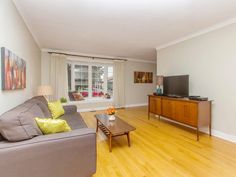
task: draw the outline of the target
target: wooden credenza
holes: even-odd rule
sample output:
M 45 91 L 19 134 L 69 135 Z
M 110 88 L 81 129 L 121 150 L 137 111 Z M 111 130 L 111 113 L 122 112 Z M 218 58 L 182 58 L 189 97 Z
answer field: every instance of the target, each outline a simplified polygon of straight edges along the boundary
M 162 96 L 148 95 L 149 100 L 148 111 L 148 117 L 150 120 L 150 114 L 152 113 L 159 116 L 159 119 L 161 115 L 162 116 L 166 118 L 189 126 L 196 129 L 197 139 L 198 141 L 199 139 L 199 128 L 208 126 L 209 128 L 209 135 L 211 135 L 211 101 L 199 101 L 191 100 L 184 98 L 174 98 Z

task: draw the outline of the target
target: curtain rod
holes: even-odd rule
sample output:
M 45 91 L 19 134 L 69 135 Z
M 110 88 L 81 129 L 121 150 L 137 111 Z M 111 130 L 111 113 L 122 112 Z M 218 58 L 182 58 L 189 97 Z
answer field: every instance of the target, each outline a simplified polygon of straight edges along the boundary
M 103 57 L 98 57 L 83 55 L 71 54 L 60 52 L 47 52 L 50 54 L 59 54 L 69 56 L 79 57 L 83 57 L 95 59 L 111 60 L 113 60 L 127 61 L 127 59 L 120 59 L 116 58 L 118 59 L 114 58 L 115 59 L 111 58 Z

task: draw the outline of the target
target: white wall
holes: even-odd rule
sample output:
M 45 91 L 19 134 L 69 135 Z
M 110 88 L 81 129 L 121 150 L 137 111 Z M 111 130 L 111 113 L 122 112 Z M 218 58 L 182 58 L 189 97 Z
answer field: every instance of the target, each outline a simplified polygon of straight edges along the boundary
M 2 91 L 0 88 L 0 114 L 13 107 L 21 103 L 27 99 L 33 96 L 35 92 L 37 87 L 40 83 L 41 79 L 40 74 L 40 50 L 36 44 L 26 26 L 11 0 L 0 0 L 0 20 L 1 24 L 0 31 L 0 47 L 6 47 L 14 53 L 25 60 L 27 64 L 27 84 L 26 89 L 14 91 Z M 1 78 L 1 66 L 0 68 L 0 80 Z
M 148 103 L 148 99 L 147 95 L 152 93 L 155 92 L 156 88 L 156 64 L 152 63 L 135 62 L 131 61 L 127 61 L 126 63 L 125 70 L 126 73 L 125 74 L 126 78 L 125 81 L 125 85 L 126 105 L 128 106 L 137 105 L 141 104 L 140 105 L 146 104 Z M 136 71 L 153 72 L 153 82 L 152 84 L 148 83 L 138 83 L 140 84 L 134 83 L 134 72 Z
M 148 100 L 147 95 L 152 93 L 155 92 L 156 88 L 156 81 L 155 77 L 156 73 L 156 64 L 152 63 L 139 62 L 135 61 L 127 61 L 125 65 L 125 85 L 126 105 L 129 106 L 135 106 L 147 104 Z M 42 52 L 41 57 L 41 66 L 42 70 L 41 74 L 42 80 L 42 84 L 49 84 L 49 78 L 50 64 L 49 59 L 50 61 L 50 55 L 46 52 Z M 135 84 L 134 81 L 134 71 L 146 71 L 153 72 L 154 82 L 153 84 Z M 93 104 L 89 103 L 90 104 L 79 104 L 77 108 L 86 110 L 90 108 L 95 109 L 99 107 L 102 108 L 112 105 L 111 101 L 106 103 L 107 102 L 97 103 L 97 102 Z
M 157 74 L 170 75 L 190 74 L 190 95 L 199 95 L 208 97 L 213 100 L 213 109 L 212 113 L 213 133 L 217 134 L 220 136 L 236 140 L 236 24 L 229 26 L 194 38 L 169 47 L 157 51 Z

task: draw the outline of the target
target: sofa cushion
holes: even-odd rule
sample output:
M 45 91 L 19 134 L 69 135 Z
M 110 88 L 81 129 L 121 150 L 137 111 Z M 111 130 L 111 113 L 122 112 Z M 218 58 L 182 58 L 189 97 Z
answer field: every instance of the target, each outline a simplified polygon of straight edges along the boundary
M 36 96 L 31 99 L 34 99 L 40 101 L 45 105 L 49 104 L 48 103 L 47 99 L 43 96 Z
M 65 114 L 72 114 L 77 112 L 77 106 L 73 105 L 64 105 L 63 108 L 65 112 Z
M 33 138 L 35 136 L 42 135 L 42 133 L 38 127 L 34 119 L 36 117 L 44 117 L 43 113 L 38 105 L 39 104 L 33 104 L 25 103 L 21 105 L 16 107 L 16 108 L 9 111 L 3 114 L 0 118 L 0 130 L 1 134 L 6 140 L 11 141 L 19 141 Z
M 65 110 L 64 110 L 62 105 L 60 101 L 58 100 L 59 101 L 52 102 L 48 102 L 48 106 L 51 113 L 51 117 L 54 119 L 56 119 L 65 114 Z
M 79 115 L 81 114 L 76 112 L 71 114 L 66 114 L 60 117 L 61 119 L 66 120 L 69 125 L 70 126 L 72 130 L 84 128 L 87 128 L 87 126 L 82 117 L 83 116 Z
M 36 104 L 38 104 L 38 105 L 41 109 L 43 113 L 44 117 L 51 117 L 51 114 L 48 108 L 48 106 L 40 102 Z
M 44 115 L 44 117 L 51 117 L 51 115 L 50 111 L 48 107 L 48 101 L 44 98 L 46 97 L 41 96 L 37 96 L 35 97 L 34 97 L 26 101 L 25 103 L 38 104 L 38 105 L 41 109 Z
M 40 129 L 43 133 L 44 135 L 49 134 L 51 134 L 58 133 L 71 131 L 71 129 L 65 120 L 59 119 L 43 118 L 38 118 L 36 117 L 35 119 Z
M 73 97 L 74 97 L 75 101 L 80 101 L 84 100 L 84 96 L 83 98 L 82 94 L 78 93 L 72 93 Z

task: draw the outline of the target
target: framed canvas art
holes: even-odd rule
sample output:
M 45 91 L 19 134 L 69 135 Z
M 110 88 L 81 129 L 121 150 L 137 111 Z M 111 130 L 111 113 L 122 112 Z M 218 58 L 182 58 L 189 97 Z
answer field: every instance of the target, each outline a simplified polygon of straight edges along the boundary
M 151 72 L 143 72 L 135 71 L 134 74 L 134 83 L 153 83 L 153 73 Z
M 26 64 L 25 60 L 22 59 L 13 53 L 9 50 L 4 47 L 2 47 L 1 49 L 1 53 L 2 71 L 2 90 L 11 90 L 22 89 L 26 88 Z

